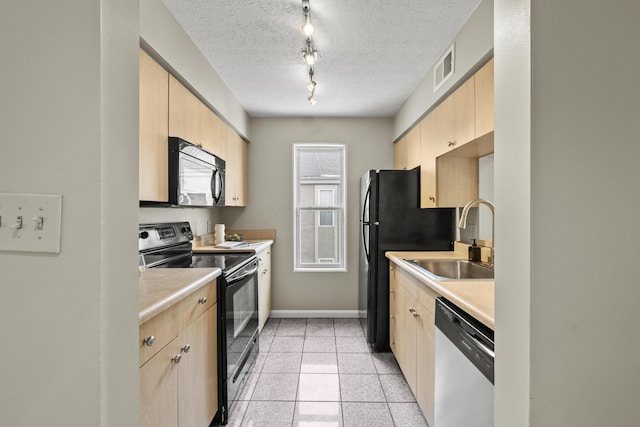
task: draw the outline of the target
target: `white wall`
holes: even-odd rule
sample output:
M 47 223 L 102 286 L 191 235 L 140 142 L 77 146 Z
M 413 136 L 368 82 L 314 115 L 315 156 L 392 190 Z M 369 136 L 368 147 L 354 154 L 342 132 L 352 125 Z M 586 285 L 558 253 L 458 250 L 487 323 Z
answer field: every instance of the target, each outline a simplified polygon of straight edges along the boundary
M 248 152 L 249 173 L 248 177 L 249 205 L 245 208 L 225 209 L 223 216 L 228 228 L 274 228 L 277 233 L 276 243 L 273 248 L 273 308 L 277 310 L 357 310 L 358 278 L 358 222 L 359 178 L 367 169 L 392 168 L 391 119 L 350 119 L 310 118 L 268 119 L 251 119 L 250 132 L 251 143 Z M 293 273 L 293 219 L 292 196 L 293 183 L 292 166 L 292 144 L 297 142 L 319 142 L 342 143 L 347 144 L 347 222 L 348 244 L 347 255 L 348 273 Z
M 495 373 L 495 427 L 529 426 L 530 375 L 530 350 L 529 337 L 531 328 L 530 319 L 531 205 L 530 158 L 531 146 L 531 58 L 528 1 L 495 0 L 495 48 L 494 52 L 495 104 L 495 165 L 494 169 L 496 214 L 495 313 L 496 358 Z M 563 224 L 567 224 L 563 219 L 558 219 Z
M 156 58 L 163 60 L 165 64 L 170 65 L 170 71 L 184 83 L 193 90 L 230 125 L 241 135 L 247 136 L 249 117 L 226 86 L 215 70 L 211 66 L 161 0 L 140 0 L 140 36 L 145 46 L 150 46 Z
M 640 254 L 640 229 L 636 226 L 640 204 L 638 160 L 640 156 L 640 99 L 638 42 L 640 38 L 640 3 L 620 1 L 608 3 L 605 10 L 598 0 L 573 0 L 560 2 L 531 2 L 532 43 L 531 248 L 531 425 L 548 426 L 568 426 L 637 425 L 640 421 L 640 340 L 636 339 L 639 325 L 637 314 L 640 309 L 640 282 L 637 265 Z M 595 255 L 591 250 L 595 245 L 601 249 Z
M 455 43 L 455 66 L 454 75 L 434 93 L 433 88 L 433 66 L 429 69 L 426 75 L 405 102 L 394 118 L 393 139 L 396 139 L 405 132 L 431 108 L 448 94 L 457 83 L 463 81 L 482 64 L 482 60 L 490 58 L 493 47 L 493 0 L 483 0 L 464 25 L 454 39 Z
M 145 207 L 139 209 L 139 224 L 146 224 L 168 222 L 188 221 L 195 235 L 197 236 L 209 233 L 213 233 L 214 224 L 221 222 L 221 213 L 223 208 L 155 208 Z
M 0 372 L 0 426 L 134 426 L 138 425 L 137 276 L 136 264 L 138 121 L 137 94 L 138 6 L 135 0 L 69 0 L 62 2 L 39 1 L 3 3 L 0 14 L 0 54 L 2 58 L 2 78 L 0 84 L 0 126 L 3 136 L 0 153 L 0 191 L 63 194 L 61 253 L 57 255 L 0 252 L 0 334 L 2 341 Z
M 635 226 L 640 205 L 637 186 L 639 180 L 640 88 L 636 82 L 640 59 L 635 53 L 640 35 L 638 2 L 615 2 L 604 7 L 601 1 L 538 2 L 497 0 L 496 5 L 496 199 L 499 205 L 497 247 L 510 257 L 498 256 L 496 272 L 496 426 L 632 426 L 640 421 L 639 341 L 637 337 L 637 313 L 640 308 L 640 283 L 636 266 L 639 255 L 640 230 Z

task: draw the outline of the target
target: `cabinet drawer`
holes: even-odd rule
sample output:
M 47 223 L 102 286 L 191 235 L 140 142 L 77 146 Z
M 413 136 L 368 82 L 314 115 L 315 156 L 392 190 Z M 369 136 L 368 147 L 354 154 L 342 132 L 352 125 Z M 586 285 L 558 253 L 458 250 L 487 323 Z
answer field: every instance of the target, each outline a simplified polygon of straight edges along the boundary
M 179 331 L 177 320 L 177 312 L 176 307 L 171 307 L 139 326 L 139 365 L 141 366 L 164 347 L 177 336 Z
M 420 286 L 417 280 L 401 269 L 397 269 L 396 274 L 396 278 L 398 285 L 404 288 L 408 294 L 417 299 L 418 286 Z
M 429 312 L 432 320 L 435 321 L 435 299 L 440 296 L 440 295 L 427 286 L 421 283 L 417 290 L 417 299 L 419 303 L 423 305 L 425 309 Z
M 186 297 L 176 305 L 178 312 L 178 322 L 179 332 L 184 329 L 197 318 L 208 309 L 212 307 L 216 302 L 217 280 L 214 280 Z
M 164 347 L 192 322 L 208 309 L 216 303 L 216 287 L 217 281 L 214 280 L 186 297 L 178 303 L 157 315 L 140 326 L 139 331 L 139 365 L 141 366 Z
M 397 283 L 402 286 L 407 292 L 419 302 L 433 315 L 435 312 L 435 298 L 441 296 L 426 285 L 418 280 L 418 279 L 399 269 L 396 272 Z

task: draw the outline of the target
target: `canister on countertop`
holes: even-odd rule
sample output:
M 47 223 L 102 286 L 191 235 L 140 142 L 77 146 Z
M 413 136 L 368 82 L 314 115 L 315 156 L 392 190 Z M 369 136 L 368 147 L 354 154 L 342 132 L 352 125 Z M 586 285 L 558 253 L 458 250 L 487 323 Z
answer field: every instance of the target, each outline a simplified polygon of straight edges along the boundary
M 217 245 L 223 243 L 225 240 L 225 225 L 223 224 L 215 224 L 214 229 L 214 244 Z

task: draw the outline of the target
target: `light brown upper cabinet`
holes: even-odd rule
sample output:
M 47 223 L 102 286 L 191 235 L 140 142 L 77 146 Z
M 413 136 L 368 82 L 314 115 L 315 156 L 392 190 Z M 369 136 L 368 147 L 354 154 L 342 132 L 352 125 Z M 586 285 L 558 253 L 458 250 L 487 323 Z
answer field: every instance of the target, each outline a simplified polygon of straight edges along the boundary
M 169 134 L 204 148 L 206 144 L 212 140 L 214 130 L 207 124 L 207 109 L 205 105 L 173 76 L 170 76 L 169 83 Z M 209 131 L 212 135 L 208 138 Z
M 168 202 L 168 107 L 168 87 L 169 73 L 145 52 L 140 49 L 139 54 L 139 190 L 139 200 L 164 202 Z
M 227 206 L 247 206 L 247 143 L 211 109 L 187 88 L 144 51 L 140 48 L 140 75 L 139 148 L 140 152 L 139 175 L 139 200 L 144 201 L 168 202 L 168 136 L 175 136 L 195 144 L 226 161 L 226 188 L 225 197 Z
M 419 124 L 421 139 L 420 147 L 421 185 L 421 207 L 452 207 L 461 206 L 478 196 L 478 158 L 493 152 L 493 60 L 491 60 L 430 112 Z
M 442 190 L 439 180 L 443 168 L 437 160 L 441 156 L 463 146 L 475 138 L 474 99 L 474 81 L 473 77 L 464 83 L 420 122 L 421 134 L 420 206 L 424 208 L 430 208 L 438 206 L 451 206 L 460 194 L 468 194 L 465 187 L 474 184 L 463 181 L 469 175 L 465 170 L 460 183 L 456 182 L 453 200 L 451 192 Z M 459 162 L 446 163 L 445 169 L 447 178 L 457 173 Z
M 421 208 L 436 207 L 436 161 L 439 136 L 439 118 L 435 111 L 422 120 L 420 124 L 421 132 Z
M 436 118 L 439 130 L 436 136 L 438 138 L 435 150 L 436 155 L 440 155 L 457 148 L 476 138 L 475 137 L 474 86 L 475 87 L 474 79 L 470 78 L 448 97 L 436 109 Z
M 226 145 L 226 169 L 225 206 L 246 206 L 247 192 L 246 178 L 247 164 L 247 143 L 234 131 L 229 127 L 225 126 L 227 130 Z
M 420 157 L 421 146 L 420 126 L 416 126 L 408 132 L 409 133 L 399 140 L 394 146 L 394 169 L 404 169 L 409 170 L 420 166 L 421 156 Z
M 400 139 L 393 145 L 394 155 L 394 169 L 406 169 L 407 151 L 407 134 Z
M 489 62 L 482 67 L 475 75 L 475 133 L 476 137 L 480 137 L 494 130 L 494 61 L 493 57 Z

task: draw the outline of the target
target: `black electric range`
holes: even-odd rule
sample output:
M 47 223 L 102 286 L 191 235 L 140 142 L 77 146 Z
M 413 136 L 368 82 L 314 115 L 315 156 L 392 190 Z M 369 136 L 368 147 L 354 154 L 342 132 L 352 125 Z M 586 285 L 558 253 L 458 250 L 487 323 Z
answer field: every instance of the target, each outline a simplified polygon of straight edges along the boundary
M 218 347 L 220 351 L 218 359 L 218 411 L 212 421 L 213 425 L 226 424 L 230 414 L 234 411 L 249 374 L 254 365 L 259 351 L 258 334 L 258 290 L 257 277 L 258 261 L 255 253 L 239 252 L 193 253 L 192 248 L 193 233 L 188 222 L 145 224 L 139 226 L 139 262 L 143 268 L 206 268 L 219 267 L 222 271 L 217 288 L 218 316 Z

